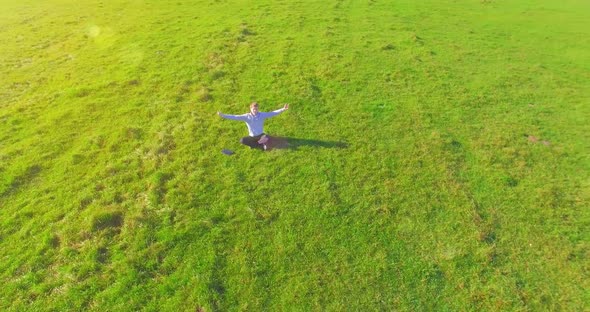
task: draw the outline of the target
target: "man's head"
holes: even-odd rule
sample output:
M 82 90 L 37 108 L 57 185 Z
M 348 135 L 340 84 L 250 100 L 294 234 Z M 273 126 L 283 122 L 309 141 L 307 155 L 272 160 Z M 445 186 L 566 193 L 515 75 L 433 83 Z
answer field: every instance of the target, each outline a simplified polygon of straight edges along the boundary
M 258 111 L 258 107 L 259 107 L 257 102 L 252 102 L 250 105 L 250 111 L 253 115 L 257 115 L 259 110 Z

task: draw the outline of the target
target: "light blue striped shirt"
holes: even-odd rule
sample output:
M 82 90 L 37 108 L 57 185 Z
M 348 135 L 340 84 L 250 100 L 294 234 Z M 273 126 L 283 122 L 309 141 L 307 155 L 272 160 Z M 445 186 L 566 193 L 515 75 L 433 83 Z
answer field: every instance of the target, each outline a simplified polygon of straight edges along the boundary
M 275 116 L 281 113 L 287 109 L 282 108 L 271 112 L 259 112 L 255 115 L 248 113 L 240 115 L 236 115 L 220 114 L 220 116 L 226 119 L 236 120 L 245 122 L 247 126 L 248 130 L 250 136 L 256 136 L 264 133 L 263 128 L 265 119 Z

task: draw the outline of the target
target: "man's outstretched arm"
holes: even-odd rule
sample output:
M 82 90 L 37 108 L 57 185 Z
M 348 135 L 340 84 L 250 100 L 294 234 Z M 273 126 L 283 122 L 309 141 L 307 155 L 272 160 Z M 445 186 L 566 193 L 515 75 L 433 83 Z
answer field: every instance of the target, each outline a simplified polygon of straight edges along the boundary
M 269 112 L 263 113 L 265 118 L 267 118 L 275 116 L 289 109 L 289 104 L 284 104 L 284 107 L 271 112 Z
M 240 115 L 236 115 L 222 114 L 222 113 L 218 111 L 217 114 L 218 115 L 223 118 L 225 119 L 229 119 L 234 120 L 243 121 L 247 120 L 247 114 Z

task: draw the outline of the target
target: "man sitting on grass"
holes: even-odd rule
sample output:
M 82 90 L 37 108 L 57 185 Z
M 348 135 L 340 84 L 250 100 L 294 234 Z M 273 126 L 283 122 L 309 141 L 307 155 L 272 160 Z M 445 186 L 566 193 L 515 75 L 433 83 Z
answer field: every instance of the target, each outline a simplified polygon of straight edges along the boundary
M 239 115 L 228 115 L 217 112 L 220 117 L 227 119 L 237 120 L 245 122 L 248 128 L 249 136 L 241 138 L 240 143 L 248 146 L 252 148 L 259 148 L 267 151 L 267 144 L 269 138 L 263 131 L 264 120 L 277 115 L 288 109 L 288 104 L 285 104 L 283 108 L 270 112 L 259 112 L 258 102 L 253 102 L 250 106 L 250 113 Z

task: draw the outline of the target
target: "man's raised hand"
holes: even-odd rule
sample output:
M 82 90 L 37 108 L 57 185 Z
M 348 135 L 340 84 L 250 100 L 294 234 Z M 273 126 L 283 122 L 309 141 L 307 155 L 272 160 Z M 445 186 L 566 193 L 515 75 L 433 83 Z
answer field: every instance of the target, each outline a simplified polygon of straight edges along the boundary
M 289 104 L 284 104 L 284 108 L 286 111 L 289 107 Z

